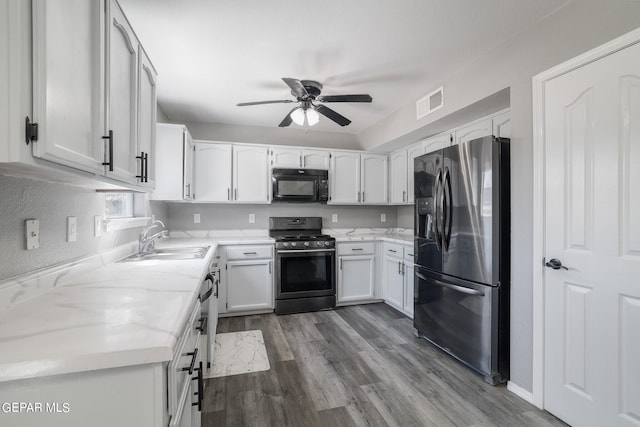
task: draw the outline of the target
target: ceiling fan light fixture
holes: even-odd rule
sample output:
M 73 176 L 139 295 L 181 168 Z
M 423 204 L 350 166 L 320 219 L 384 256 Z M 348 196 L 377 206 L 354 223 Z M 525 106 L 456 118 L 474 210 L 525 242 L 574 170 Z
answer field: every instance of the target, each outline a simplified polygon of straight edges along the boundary
M 319 122 L 319 115 L 315 110 L 311 109 L 307 109 L 306 111 L 306 115 L 307 121 L 309 126 L 313 126 Z
M 304 126 L 305 115 L 305 111 L 300 107 L 290 113 L 291 118 L 294 123 L 300 126 Z

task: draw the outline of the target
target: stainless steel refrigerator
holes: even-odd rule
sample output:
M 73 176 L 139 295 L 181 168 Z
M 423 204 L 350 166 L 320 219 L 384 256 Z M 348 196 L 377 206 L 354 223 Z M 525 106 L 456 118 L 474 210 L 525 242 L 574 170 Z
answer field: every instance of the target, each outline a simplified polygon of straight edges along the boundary
M 415 286 L 414 325 L 418 334 L 478 372 L 491 384 L 505 382 L 509 375 L 510 201 L 509 168 L 509 139 L 485 137 L 417 157 L 414 164 L 415 206 Z

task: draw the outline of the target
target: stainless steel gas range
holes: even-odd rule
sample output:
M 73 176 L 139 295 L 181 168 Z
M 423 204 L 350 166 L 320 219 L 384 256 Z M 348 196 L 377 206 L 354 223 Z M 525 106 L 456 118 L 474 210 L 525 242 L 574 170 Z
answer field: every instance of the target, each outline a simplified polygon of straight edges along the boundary
M 336 300 L 335 241 L 333 237 L 322 234 L 322 217 L 270 217 L 269 235 L 276 240 L 275 267 L 276 292 L 275 309 L 275 314 L 286 314 L 321 310 L 335 308 Z

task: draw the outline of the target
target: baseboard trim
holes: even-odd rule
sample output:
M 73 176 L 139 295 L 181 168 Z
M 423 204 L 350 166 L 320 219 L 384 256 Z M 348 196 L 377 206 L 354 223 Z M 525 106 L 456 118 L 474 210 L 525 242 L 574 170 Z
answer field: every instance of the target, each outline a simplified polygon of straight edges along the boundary
M 530 392 L 510 381 L 508 381 L 507 384 L 507 390 L 508 390 L 529 403 L 534 404 L 532 391 Z

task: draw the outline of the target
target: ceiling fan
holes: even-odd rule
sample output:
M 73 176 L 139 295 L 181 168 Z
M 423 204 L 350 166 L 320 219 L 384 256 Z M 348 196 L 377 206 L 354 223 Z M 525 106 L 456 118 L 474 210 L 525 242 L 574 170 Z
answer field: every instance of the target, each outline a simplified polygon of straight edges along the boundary
M 320 95 L 323 86 L 319 82 L 311 80 L 301 80 L 290 78 L 281 78 L 291 88 L 291 93 L 297 100 L 277 100 L 250 102 L 238 103 L 237 106 L 245 106 L 280 103 L 289 103 L 300 102 L 299 106 L 292 109 L 279 124 L 279 127 L 287 127 L 293 122 L 299 125 L 303 125 L 305 121 L 311 126 L 319 122 L 319 117 L 318 112 L 341 126 L 345 126 L 351 123 L 351 121 L 322 103 L 341 102 L 372 102 L 372 98 L 369 94 L 346 95 Z

